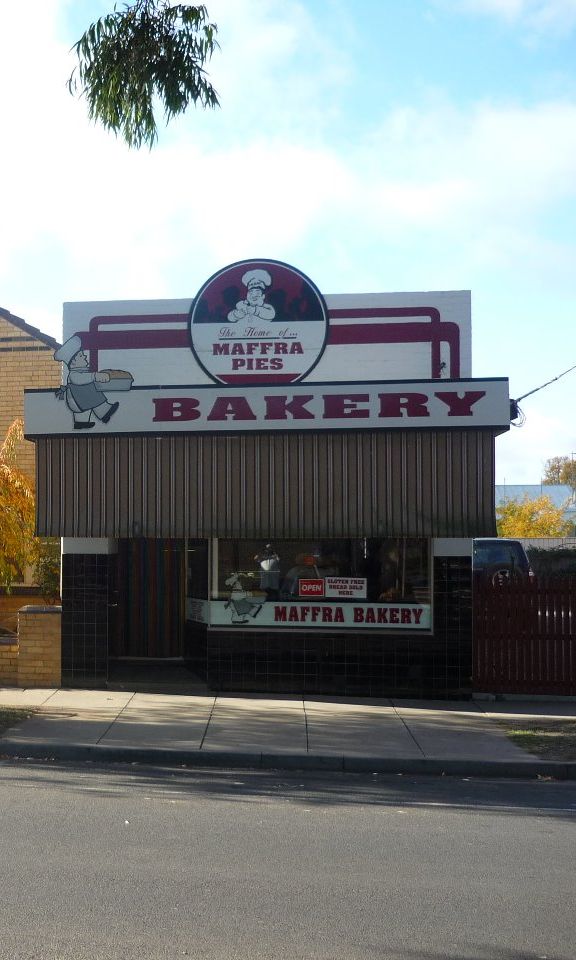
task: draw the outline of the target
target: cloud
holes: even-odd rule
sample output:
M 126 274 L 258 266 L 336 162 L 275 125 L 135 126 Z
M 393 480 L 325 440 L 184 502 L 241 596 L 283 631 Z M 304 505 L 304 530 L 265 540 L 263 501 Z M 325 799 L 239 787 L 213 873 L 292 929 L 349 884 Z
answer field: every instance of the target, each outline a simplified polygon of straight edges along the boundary
M 8 6 L 0 42 L 0 94 L 11 145 L 3 153 L 3 230 L 0 234 L 0 283 L 20 299 L 0 302 L 15 312 L 46 310 L 53 316 L 62 300 L 100 298 L 192 295 L 204 278 L 228 261 L 256 255 L 291 259 L 328 278 L 329 287 L 367 288 L 470 283 L 478 270 L 529 271 L 531 280 L 558 262 L 570 262 L 571 246 L 542 240 L 538 224 L 573 203 L 576 181 L 576 104 L 566 100 L 525 106 L 484 102 L 463 110 L 445 96 L 429 93 L 425 103 L 386 105 L 357 121 L 354 139 L 348 140 L 338 119 L 338 97 L 353 69 L 342 51 L 346 43 L 322 32 L 305 5 L 264 0 L 216 0 L 209 12 L 220 24 L 225 53 L 214 59 L 214 78 L 226 105 L 214 114 L 191 113 L 163 132 L 156 150 L 133 153 L 86 119 L 84 104 L 71 99 L 64 86 L 73 62 L 67 53 L 74 34 L 70 26 L 65 34 L 63 14 L 70 7 L 55 0 L 33 0 L 33 25 L 26 31 L 27 55 L 22 59 L 24 25 Z M 394 281 L 381 275 L 382 260 L 398 270 Z M 29 263 L 34 262 L 34 281 L 30 282 Z
M 542 33 L 551 32 L 560 33 L 574 29 L 576 25 L 576 0 L 439 0 L 441 6 L 446 7 L 458 13 L 470 13 L 497 17 L 511 24 L 518 24 L 531 33 Z
M 576 432 L 559 410 L 556 416 L 529 410 L 525 425 L 519 428 L 511 427 L 510 431 L 496 439 L 496 483 L 539 483 L 543 476 L 547 460 L 555 456 L 569 456 L 576 445 Z M 529 409 L 529 404 L 527 400 L 524 408 Z

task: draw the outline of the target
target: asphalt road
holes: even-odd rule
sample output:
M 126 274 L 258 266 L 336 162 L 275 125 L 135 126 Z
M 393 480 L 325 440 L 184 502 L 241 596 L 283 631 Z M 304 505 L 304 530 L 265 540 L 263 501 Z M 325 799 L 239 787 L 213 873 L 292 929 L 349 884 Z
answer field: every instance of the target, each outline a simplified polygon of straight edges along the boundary
M 5 761 L 0 763 L 0 958 L 8 960 L 141 960 L 188 957 L 215 960 L 345 960 L 368 958 L 403 960 L 537 960 L 573 960 L 576 955 L 576 784 L 375 776 L 284 774 L 225 771 L 157 770 L 137 766 L 100 768 Z

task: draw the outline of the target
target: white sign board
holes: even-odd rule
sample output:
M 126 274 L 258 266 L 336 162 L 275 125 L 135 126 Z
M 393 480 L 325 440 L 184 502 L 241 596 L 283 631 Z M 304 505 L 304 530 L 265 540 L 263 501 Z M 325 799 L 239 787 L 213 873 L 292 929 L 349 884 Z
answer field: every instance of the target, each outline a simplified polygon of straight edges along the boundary
M 251 598 L 244 596 L 241 607 L 232 601 L 209 601 L 209 625 L 214 626 L 239 626 L 254 628 L 262 627 L 322 629 L 345 628 L 363 629 L 430 630 L 431 622 L 431 609 L 429 605 L 399 601 L 395 603 L 373 603 L 361 602 L 339 603 L 327 600 L 319 601 L 264 601 L 255 597 Z M 196 612 L 192 619 L 200 619 Z
M 115 301 L 64 304 L 63 340 L 79 334 L 93 371 L 107 368 L 129 370 L 136 385 L 198 385 L 245 370 L 248 375 L 275 375 L 294 372 L 297 380 L 305 368 L 293 366 L 302 359 L 295 343 L 314 350 L 314 366 L 304 374 L 306 381 L 348 381 L 351 375 L 368 380 L 448 379 L 469 378 L 472 372 L 470 292 L 466 291 L 417 293 L 324 295 L 329 320 L 323 352 L 318 353 L 323 333 L 317 332 L 311 344 L 302 340 L 302 329 L 295 322 L 274 326 L 275 321 L 259 324 L 242 321 L 220 324 L 213 338 L 197 339 L 194 351 L 190 318 L 196 300 Z M 216 366 L 208 373 L 197 357 Z M 239 360 L 247 361 L 244 368 L 239 366 Z M 220 351 L 229 343 L 228 353 Z
M 26 391 L 26 435 L 31 437 L 89 431 L 86 435 L 136 433 L 366 429 L 510 426 L 507 381 L 477 381 L 471 379 L 470 293 L 466 291 L 323 296 L 310 279 L 289 264 L 265 259 L 238 262 L 220 270 L 202 285 L 194 298 L 178 300 L 91 302 L 64 304 L 63 344 L 53 355 L 62 367 L 62 386 L 57 396 L 51 391 Z
M 307 384 L 303 385 L 237 388 L 225 386 L 186 387 L 172 388 L 150 387 L 117 390 L 113 380 L 95 385 L 98 403 L 93 411 L 76 413 L 61 392 L 51 390 L 25 391 L 26 436 L 59 435 L 90 429 L 91 435 L 133 433 L 221 432 L 354 430 L 501 427 L 509 427 L 508 380 L 427 381 L 404 383 Z M 112 371 L 121 383 L 126 384 L 125 371 Z

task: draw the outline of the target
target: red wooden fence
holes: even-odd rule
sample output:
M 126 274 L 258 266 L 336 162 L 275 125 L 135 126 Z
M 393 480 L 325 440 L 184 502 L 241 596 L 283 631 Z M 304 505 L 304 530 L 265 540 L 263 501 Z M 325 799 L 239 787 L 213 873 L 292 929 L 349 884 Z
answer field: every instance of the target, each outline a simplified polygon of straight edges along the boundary
M 576 695 L 576 578 L 547 580 L 541 578 L 525 583 L 494 586 L 488 583 L 474 584 L 473 686 L 475 691 L 494 693 Z

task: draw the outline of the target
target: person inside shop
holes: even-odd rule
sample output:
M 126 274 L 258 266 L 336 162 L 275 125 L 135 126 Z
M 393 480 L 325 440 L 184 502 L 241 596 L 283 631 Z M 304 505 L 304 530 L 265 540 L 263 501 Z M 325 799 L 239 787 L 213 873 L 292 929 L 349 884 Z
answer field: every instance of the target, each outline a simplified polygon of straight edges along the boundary
M 378 601 L 393 602 L 401 599 L 408 600 L 413 598 L 413 592 L 410 584 L 406 582 L 405 570 L 402 574 L 400 560 L 400 551 L 397 545 L 390 546 L 382 545 L 381 552 L 381 569 Z
M 280 583 L 280 558 L 271 543 L 267 543 L 262 551 L 254 556 L 254 561 L 259 565 L 260 571 L 260 587 L 266 594 L 268 600 L 278 599 Z

